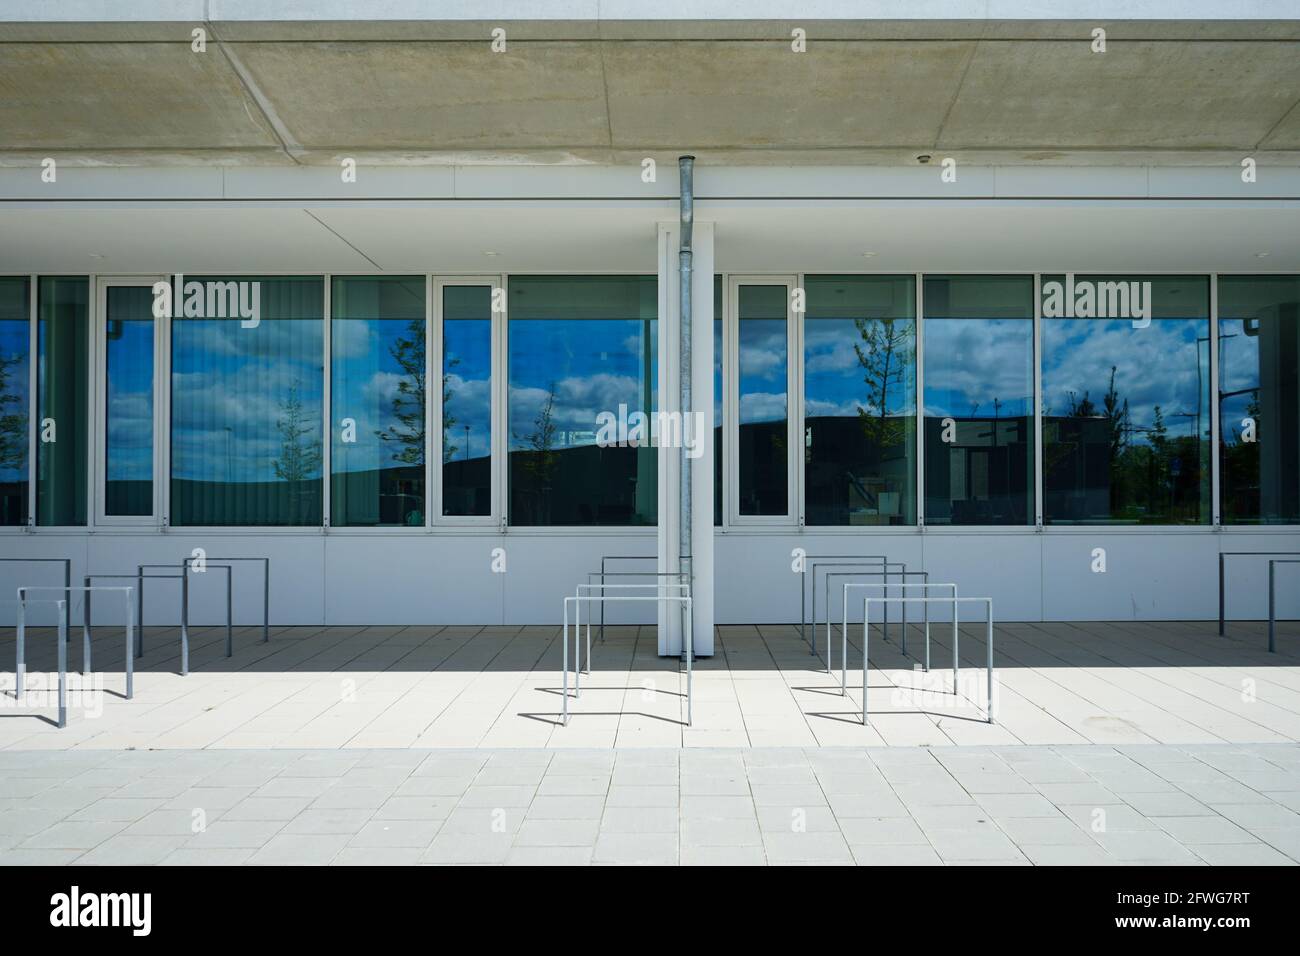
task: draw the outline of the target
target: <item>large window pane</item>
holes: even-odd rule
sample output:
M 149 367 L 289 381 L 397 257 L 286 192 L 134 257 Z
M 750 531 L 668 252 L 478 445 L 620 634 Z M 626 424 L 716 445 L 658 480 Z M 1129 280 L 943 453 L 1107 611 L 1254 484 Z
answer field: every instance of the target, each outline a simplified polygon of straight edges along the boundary
M 1210 521 L 1209 449 L 1210 421 L 1208 344 L 1209 284 L 1205 276 L 1076 276 L 1043 276 L 1042 365 L 1044 451 L 1044 521 L 1059 524 L 1192 524 Z
M 30 353 L 29 282 L 25 277 L 0 277 L 0 526 L 22 526 L 27 524 L 30 385 Z
M 1300 287 L 1299 276 L 1220 276 L 1218 298 L 1219 332 L 1219 399 L 1221 419 L 1221 520 L 1226 524 L 1300 524 Z
M 335 526 L 423 526 L 425 510 L 426 386 L 425 282 L 422 277 L 335 277 L 331 283 L 331 524 Z
M 916 488 L 916 362 L 915 279 L 911 276 L 810 276 L 805 279 L 807 306 L 805 321 L 805 520 L 808 525 L 903 525 L 915 523 Z
M 652 414 L 654 405 L 657 280 L 654 276 L 518 277 L 509 280 L 509 400 L 510 522 L 516 525 L 653 525 L 656 520 L 656 450 L 647 443 L 640 447 L 602 447 L 596 443 L 602 412 L 629 419 L 635 413 Z
M 1029 276 L 934 276 L 925 278 L 924 296 L 925 428 L 925 522 L 934 525 L 1021 525 L 1033 522 L 1033 405 L 1034 383 L 1033 330 L 1033 278 Z
M 42 277 L 38 284 L 38 404 L 37 485 L 36 489 L 37 523 L 43 526 L 83 526 L 87 519 L 87 470 L 89 341 L 89 283 L 87 277 Z
M 107 516 L 148 516 L 153 514 L 154 337 L 153 294 L 150 286 L 110 286 L 105 287 L 105 404 L 107 425 L 104 441 L 104 511 Z
M 211 308 L 188 316 L 190 296 L 178 296 L 172 327 L 172 369 L 171 512 L 174 525 L 258 526 L 322 524 L 323 280 L 317 277 L 237 278 L 186 280 L 187 290 L 195 280 L 207 283 L 257 282 L 261 314 L 256 321 L 217 316 Z
M 788 338 L 787 313 L 789 290 L 785 284 L 743 284 L 738 286 L 738 380 L 739 398 L 738 461 L 738 513 L 743 516 L 783 516 L 788 514 Z
M 492 286 L 446 286 L 443 290 L 443 312 L 442 513 L 446 516 L 490 517 L 492 509 L 491 488 L 491 435 Z

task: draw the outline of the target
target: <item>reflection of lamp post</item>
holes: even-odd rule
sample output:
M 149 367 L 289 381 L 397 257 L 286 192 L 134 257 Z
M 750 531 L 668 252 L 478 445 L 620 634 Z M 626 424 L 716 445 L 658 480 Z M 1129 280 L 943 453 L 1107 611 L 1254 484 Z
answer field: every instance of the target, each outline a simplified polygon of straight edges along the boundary
M 469 445 L 470 427 L 469 423 L 464 425 L 465 437 L 465 461 L 468 462 L 470 457 Z
M 226 451 L 225 460 L 225 480 L 226 484 L 232 483 L 232 451 L 233 429 L 230 425 L 224 426 Z

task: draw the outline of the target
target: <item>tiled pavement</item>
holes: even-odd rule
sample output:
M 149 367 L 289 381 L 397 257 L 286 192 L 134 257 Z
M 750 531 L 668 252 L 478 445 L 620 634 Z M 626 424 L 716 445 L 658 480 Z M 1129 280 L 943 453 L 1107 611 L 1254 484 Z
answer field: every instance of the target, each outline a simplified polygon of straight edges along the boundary
M 1202 745 L 688 749 L 547 749 L 145 750 L 7 751 L 0 753 L 0 863 L 157 864 L 675 863 L 1042 864 L 1294 864 L 1300 857 L 1300 747 L 1294 744 Z
M 17 709 L 10 692 L 0 697 L 0 749 L 529 748 L 753 747 L 1279 743 L 1300 741 L 1300 624 L 1281 624 L 1278 653 L 1270 655 L 1259 623 L 1234 623 L 1227 638 L 1218 637 L 1212 622 L 1108 623 L 1000 624 L 995 635 L 997 723 L 984 723 L 983 636 L 980 625 L 965 630 L 960 642 L 963 682 L 955 695 L 940 663 L 951 659 L 950 628 L 935 625 L 932 674 L 917 671 L 923 646 L 920 629 L 913 628 L 904 656 L 895 630 L 889 642 L 872 638 L 871 726 L 861 726 L 859 629 L 852 628 L 848 696 L 839 696 L 837 675 L 827 674 L 791 625 L 723 626 L 717 630 L 716 654 L 696 667 L 694 726 L 684 726 L 683 679 L 677 661 L 658 658 L 653 627 L 610 626 L 607 644 L 597 644 L 594 669 L 568 727 L 558 726 L 560 649 L 558 626 L 281 627 L 263 645 L 259 628 L 237 628 L 234 657 L 225 659 L 222 628 L 194 628 L 190 676 L 177 676 L 177 634 L 151 628 L 132 702 L 109 693 L 94 716 L 74 706 L 67 729 L 58 730 L 45 719 L 52 712 Z M 98 628 L 95 661 L 110 692 L 122 689 L 121 630 Z M 28 670 L 49 672 L 55 644 L 48 633 L 32 634 Z M 12 629 L 0 633 L 0 661 L 12 660 Z M 80 660 L 79 636 L 74 628 L 71 661 Z

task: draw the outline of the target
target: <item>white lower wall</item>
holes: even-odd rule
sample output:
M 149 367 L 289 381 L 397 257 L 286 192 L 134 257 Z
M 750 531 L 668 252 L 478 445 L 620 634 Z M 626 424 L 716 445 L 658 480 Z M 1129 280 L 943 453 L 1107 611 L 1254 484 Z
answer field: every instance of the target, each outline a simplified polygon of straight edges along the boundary
M 210 556 L 267 556 L 272 559 L 271 618 L 276 625 L 390 624 L 557 624 L 562 616 L 562 598 L 607 554 L 654 554 L 654 529 L 626 533 L 544 532 L 333 533 L 192 531 L 5 534 L 0 537 L 0 558 L 71 557 L 75 585 L 87 571 L 133 571 L 140 562 L 176 563 L 198 546 Z M 715 535 L 715 615 L 718 624 L 795 622 L 799 615 L 799 580 L 791 569 L 791 549 L 801 547 L 809 554 L 884 554 L 930 572 L 934 581 L 956 581 L 964 595 L 992 597 L 998 621 L 1125 620 L 1206 620 L 1216 618 L 1219 551 L 1300 551 L 1300 535 L 1293 531 L 1129 530 L 1098 528 L 1000 531 L 905 531 L 895 534 L 732 531 Z M 1259 619 L 1266 616 L 1265 558 L 1228 559 L 1227 589 L 1229 619 Z M 224 578 L 212 572 L 191 587 L 191 618 L 197 624 L 224 621 Z M 261 575 L 251 563 L 235 570 L 235 617 L 238 624 L 261 623 Z M 62 583 L 58 564 L 0 563 L 0 594 L 9 600 L 19 584 Z M 170 624 L 178 619 L 179 591 L 175 581 L 150 581 L 146 588 L 145 623 Z M 1300 619 L 1300 565 L 1279 567 L 1279 615 Z M 610 622 L 652 623 L 648 607 L 610 607 Z M 96 601 L 96 620 L 120 621 L 117 599 L 106 596 Z M 1106 550 L 1107 572 L 1091 571 L 1093 548 Z M 491 570 L 494 548 L 505 548 L 506 573 Z M 13 622 L 13 605 L 0 605 L 1 620 Z

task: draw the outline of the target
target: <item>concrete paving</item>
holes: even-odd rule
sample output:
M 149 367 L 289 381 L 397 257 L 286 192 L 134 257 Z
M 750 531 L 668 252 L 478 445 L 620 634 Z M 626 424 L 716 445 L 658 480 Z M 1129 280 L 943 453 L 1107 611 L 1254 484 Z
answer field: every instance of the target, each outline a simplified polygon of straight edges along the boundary
M 1300 745 L 1200 745 L 694 749 L 458 750 L 369 749 L 339 750 L 8 751 L 0 754 L 0 864 L 562 864 L 1156 865 L 1251 864 L 1293 865 L 1300 857 Z
M 260 642 L 260 627 L 236 628 L 234 657 L 224 657 L 224 628 L 193 628 L 190 676 L 180 678 L 176 631 L 149 628 L 132 701 L 122 699 L 122 631 L 105 625 L 94 632 L 100 693 L 72 694 L 67 728 L 56 728 L 53 696 L 31 688 L 50 685 L 55 640 L 49 629 L 34 629 L 28 640 L 28 699 L 21 708 L 13 698 L 13 673 L 0 675 L 0 750 L 491 748 L 682 748 L 1206 744 L 1294 743 L 1300 740 L 1300 624 L 1280 624 L 1277 653 L 1269 654 L 1260 624 L 1233 624 L 1226 639 L 1209 623 L 1005 624 L 995 628 L 995 724 L 987 723 L 983 628 L 962 628 L 960 679 L 953 693 L 951 626 L 932 626 L 932 672 L 923 672 L 924 633 L 913 625 L 904 656 L 898 630 L 871 639 L 870 722 L 862 726 L 860 627 L 851 628 L 847 694 L 840 695 L 838 640 L 832 674 L 790 625 L 718 627 L 715 657 L 697 662 L 694 679 L 694 723 L 685 725 L 685 679 L 679 661 L 658 658 L 653 627 L 610 626 L 603 646 L 595 635 L 593 668 L 562 727 L 559 627 L 482 627 L 458 626 L 273 628 L 270 643 Z M 0 660 L 13 660 L 12 630 L 0 636 Z M 79 665 L 80 633 L 74 627 L 69 662 Z

